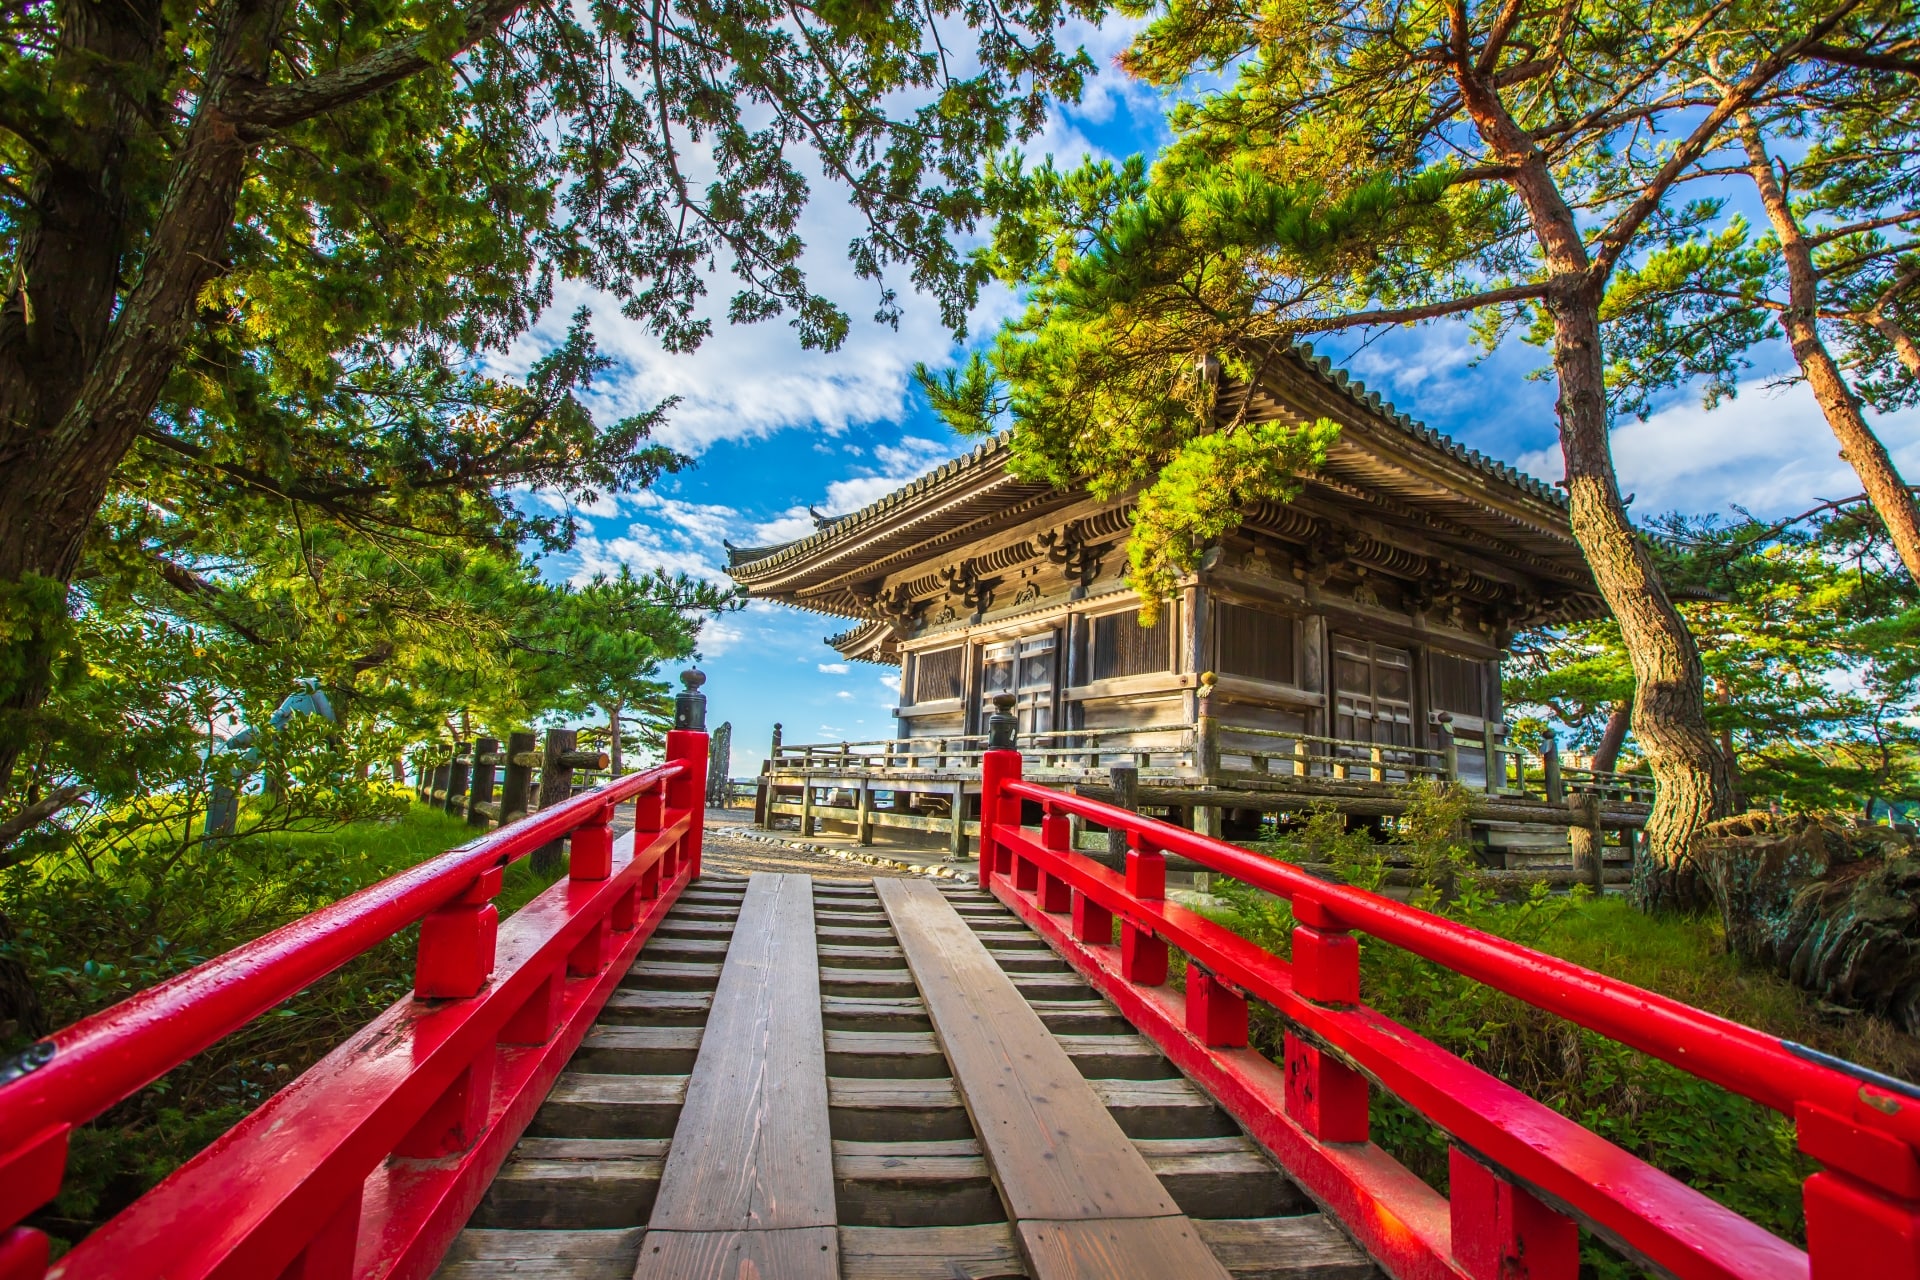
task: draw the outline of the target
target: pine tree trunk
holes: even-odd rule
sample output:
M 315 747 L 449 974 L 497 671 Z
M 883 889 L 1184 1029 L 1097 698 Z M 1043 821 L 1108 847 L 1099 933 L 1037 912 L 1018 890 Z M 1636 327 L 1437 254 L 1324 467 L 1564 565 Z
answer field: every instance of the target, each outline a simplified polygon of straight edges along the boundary
M 63 8 L 61 40 L 65 53 L 99 66 L 98 81 L 88 86 L 101 110 L 93 132 L 79 134 L 72 147 L 85 164 L 40 164 L 31 188 L 39 212 L 20 237 L 13 282 L 0 306 L 0 617 L 12 624 L 0 668 L 13 674 L 0 688 L 0 721 L 28 722 L 48 693 L 48 668 L 85 538 L 116 469 L 155 406 L 193 325 L 197 298 L 218 269 L 244 179 L 249 145 L 220 105 L 223 91 L 262 79 L 281 15 L 279 5 L 235 5 L 213 53 L 214 71 L 180 147 L 179 158 L 140 257 L 139 278 L 121 298 L 119 276 L 128 266 L 128 200 L 118 185 L 126 154 L 153 104 L 131 97 L 129 69 L 151 65 L 160 6 L 135 4 Z M 4 792 L 26 735 L 0 734 L 0 792 Z
M 624 774 L 621 738 L 621 704 L 615 703 L 606 708 L 609 726 L 609 748 L 611 771 L 613 777 L 618 778 Z
M 1613 467 L 1599 315 L 1606 279 L 1596 271 L 1577 222 L 1538 146 L 1507 110 L 1495 86 L 1463 60 L 1453 68 L 1466 110 L 1491 150 L 1511 170 L 1508 180 L 1525 208 L 1548 271 L 1550 290 L 1544 302 L 1554 326 L 1553 358 L 1559 389 L 1557 408 L 1572 527 L 1601 593 L 1618 622 L 1636 679 L 1632 726 L 1656 784 L 1656 798 L 1646 828 L 1649 855 L 1634 867 L 1634 897 L 1644 909 L 1697 910 L 1711 903 L 1694 859 L 1702 828 L 1729 810 L 1731 798 L 1726 765 L 1706 723 L 1702 663 L 1690 631 L 1669 598 L 1643 542 L 1629 521 Z
M 1598 772 L 1611 772 L 1615 769 L 1631 723 L 1632 699 L 1614 704 L 1593 757 L 1592 768 Z
M 1644 909 L 1698 911 L 1711 903 L 1695 862 L 1694 850 L 1706 825 L 1730 811 L 1731 789 L 1726 762 L 1706 722 L 1702 664 L 1693 638 L 1668 596 L 1643 543 L 1628 519 L 1611 462 L 1596 291 L 1580 291 L 1551 303 L 1556 331 L 1554 360 L 1560 383 L 1559 415 L 1573 530 L 1620 629 L 1637 680 L 1631 726 L 1653 776 L 1657 795 L 1646 827 L 1648 855 L 1634 866 L 1633 897 Z
M 1788 306 L 1780 317 L 1796 360 L 1841 448 L 1841 456 L 1856 470 L 1871 505 L 1882 520 L 1909 574 L 1920 582 L 1920 506 L 1895 467 L 1886 447 L 1865 421 L 1858 403 L 1818 330 L 1818 278 L 1811 249 L 1778 179 L 1752 115 L 1742 112 L 1738 118 L 1739 133 L 1748 158 L 1749 170 L 1780 244 L 1788 280 Z

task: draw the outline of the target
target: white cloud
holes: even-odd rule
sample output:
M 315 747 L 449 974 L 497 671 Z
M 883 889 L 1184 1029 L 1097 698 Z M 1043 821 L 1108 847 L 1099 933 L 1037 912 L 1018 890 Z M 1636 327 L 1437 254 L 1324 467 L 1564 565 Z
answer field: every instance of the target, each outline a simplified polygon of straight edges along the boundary
M 745 631 L 724 617 L 706 619 L 701 626 L 698 649 L 704 658 L 717 657 L 729 651 L 740 641 L 745 638 Z
M 836 697 L 843 699 L 851 699 L 853 695 L 850 691 L 843 689 L 836 691 Z
M 1838 444 L 1805 384 L 1776 388 L 1757 378 L 1742 385 L 1739 396 L 1708 412 L 1695 397 L 1674 402 L 1643 421 L 1622 422 L 1612 432 L 1612 448 L 1623 491 L 1635 495 L 1634 512 L 1643 517 L 1671 510 L 1693 513 L 1724 511 L 1736 503 L 1761 516 L 1787 514 L 1826 501 L 1860 493 L 1860 481 L 1848 464 L 1837 456 Z M 1869 419 L 1904 474 L 1920 465 L 1920 409 Z M 1524 455 L 1517 463 L 1522 469 L 1550 479 L 1565 475 L 1560 449 L 1555 446 Z
M 847 674 L 851 668 L 845 663 L 818 663 L 818 671 L 825 674 L 842 675 Z
M 884 674 L 880 677 L 879 684 L 895 696 L 899 693 L 901 686 L 901 676 L 896 672 L 891 674 Z
M 881 498 L 955 454 L 952 446 L 945 442 L 909 436 L 892 445 L 881 444 L 872 448 L 875 466 L 862 468 L 863 474 L 830 481 L 824 499 L 811 505 L 825 516 L 837 516 L 856 511 Z M 807 503 L 791 507 L 775 519 L 755 525 L 751 531 L 754 542 L 761 545 L 789 541 L 811 535 L 818 528 Z

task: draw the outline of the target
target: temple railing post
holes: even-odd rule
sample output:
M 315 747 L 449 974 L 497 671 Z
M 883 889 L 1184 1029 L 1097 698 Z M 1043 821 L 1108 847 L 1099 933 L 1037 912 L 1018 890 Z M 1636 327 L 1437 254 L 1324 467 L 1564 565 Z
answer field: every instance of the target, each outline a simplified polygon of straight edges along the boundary
M 1326 1142 L 1366 1142 L 1368 1135 L 1368 1081 L 1357 1071 L 1290 1027 L 1284 1034 L 1285 1104 L 1287 1112 L 1315 1137 Z M 1358 943 L 1317 899 L 1302 893 L 1294 896 L 1292 907 L 1297 923 L 1292 933 L 1292 974 L 1295 991 L 1303 998 L 1322 1004 L 1348 1007 L 1359 1003 Z
M 1168 944 L 1150 930 L 1123 919 L 1121 927 L 1121 973 L 1127 981 L 1144 986 L 1162 986 L 1168 978 Z M 1159 901 L 1165 898 L 1166 868 L 1164 853 L 1144 835 L 1134 831 L 1129 834 L 1124 883 L 1129 896 L 1140 901 Z
M 1010 859 L 1002 857 L 1000 845 L 992 833 L 997 825 L 1019 825 L 1021 800 L 1003 795 L 1005 783 L 1021 780 L 1023 764 L 1017 748 L 1017 722 L 1010 712 L 1015 700 L 1010 694 L 995 696 L 995 712 L 989 716 L 987 749 L 982 758 L 982 777 L 978 877 L 981 888 L 988 889 L 994 876 L 1008 869 Z
M 1841 1115 L 1801 1101 L 1795 1111 L 1798 1149 L 1825 1166 L 1803 1184 L 1810 1280 L 1859 1280 L 1868 1275 L 1889 1280 L 1920 1280 L 1920 1152 L 1891 1136 L 1874 1132 Z
M 1452 1259 L 1471 1280 L 1510 1280 L 1521 1275 L 1530 1280 L 1575 1280 L 1580 1270 L 1578 1224 L 1457 1145 L 1450 1149 L 1449 1190 Z
M 689 669 L 681 674 L 683 690 L 676 698 L 675 727 L 667 736 L 666 758 L 686 765 L 684 772 L 667 783 L 667 806 L 671 809 L 685 809 L 689 816 L 689 828 L 680 845 L 678 861 L 687 866 L 690 880 L 701 875 L 706 786 L 710 744 L 706 730 L 706 696 L 700 691 L 707 677 L 696 669 Z

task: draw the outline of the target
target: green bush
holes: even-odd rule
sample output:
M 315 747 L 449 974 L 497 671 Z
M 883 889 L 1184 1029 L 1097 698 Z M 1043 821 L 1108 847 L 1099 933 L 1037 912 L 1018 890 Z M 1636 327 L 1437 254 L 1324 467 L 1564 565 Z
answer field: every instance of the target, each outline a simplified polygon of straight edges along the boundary
M 410 804 L 393 819 L 353 823 L 325 832 L 277 832 L 211 843 L 172 840 L 162 831 L 151 845 L 122 846 L 108 855 L 44 857 L 0 872 L 0 897 L 14 932 L 4 948 L 33 974 L 53 1026 L 67 1025 L 205 960 L 477 836 L 477 831 L 439 810 Z M 411 989 L 415 929 L 408 929 L 222 1041 L 75 1133 L 61 1197 L 31 1221 L 64 1245 L 76 1241 L 153 1185 Z M 540 876 L 524 858 L 509 868 L 498 904 L 503 916 L 525 904 L 558 875 Z M 16 1032 L 5 1052 L 20 1048 L 27 1037 Z
M 1395 947 L 1361 936 L 1362 992 L 1366 1003 L 1786 1239 L 1805 1239 L 1799 1184 L 1815 1167 L 1797 1152 L 1789 1118 Z M 1410 862 L 1420 871 L 1415 901 L 1460 922 L 1781 1036 L 1909 1078 L 1920 1068 L 1920 1046 L 1878 1021 L 1859 1015 L 1836 1015 L 1788 984 L 1726 954 L 1716 922 L 1646 916 L 1619 899 L 1549 895 L 1543 885 L 1521 902 L 1501 902 L 1477 886 L 1455 836 L 1458 797 L 1427 788 L 1386 846 L 1344 828 L 1337 817 L 1315 814 L 1302 831 L 1268 844 L 1266 851 L 1290 861 L 1330 862 L 1361 887 L 1378 886 L 1387 860 Z M 1412 1110 L 1375 1090 L 1373 1138 L 1436 1188 L 1447 1188 L 1447 1138 Z M 1215 918 L 1265 948 L 1287 956 L 1293 919 L 1286 903 L 1235 882 L 1216 883 L 1215 893 L 1229 905 Z M 1255 1046 L 1278 1057 L 1282 1023 L 1271 1010 L 1255 1009 Z M 1634 1274 L 1607 1251 L 1589 1241 L 1584 1254 L 1590 1276 Z

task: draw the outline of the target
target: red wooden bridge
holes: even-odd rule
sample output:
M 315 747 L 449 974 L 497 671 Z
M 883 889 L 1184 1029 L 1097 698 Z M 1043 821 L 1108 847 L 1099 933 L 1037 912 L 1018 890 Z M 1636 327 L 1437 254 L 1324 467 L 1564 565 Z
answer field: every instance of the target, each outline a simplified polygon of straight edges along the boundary
M 1695 1279 L 1920 1280 L 1920 1091 L 1443 919 L 1137 815 L 1023 782 L 1016 752 L 986 755 L 979 890 L 902 880 L 830 885 L 799 876 L 701 876 L 705 734 L 672 733 L 666 761 L 444 854 L 69 1027 L 0 1068 L 0 1280 L 96 1278 L 599 1277 L 1240 1277 L 1573 1280 L 1583 1226 L 1656 1273 Z M 1808 1249 L 1800 1250 L 1365 1006 L 1355 934 L 1416 953 L 1792 1116 L 1801 1149 L 1823 1167 L 1805 1183 Z M 51 1267 L 46 1237 L 20 1223 L 58 1193 L 72 1130 L 371 947 L 419 923 L 416 990 Z M 1297 921 L 1289 963 L 1164 898 L 1164 855 L 1172 851 L 1289 900 Z M 1392 1094 L 1452 1137 L 1450 1195 L 1441 1197 L 1367 1138 L 1372 1090 Z M 491 902 L 506 864 L 564 835 L 570 839 L 570 875 L 503 923 Z M 1129 832 L 1124 875 L 1068 850 L 1068 814 Z M 1280 1062 L 1247 1048 L 1249 1001 L 1276 1009 L 1287 1029 Z M 615 805 L 633 806 L 632 834 L 612 836 Z M 1167 981 L 1173 950 L 1188 956 L 1183 991 Z

